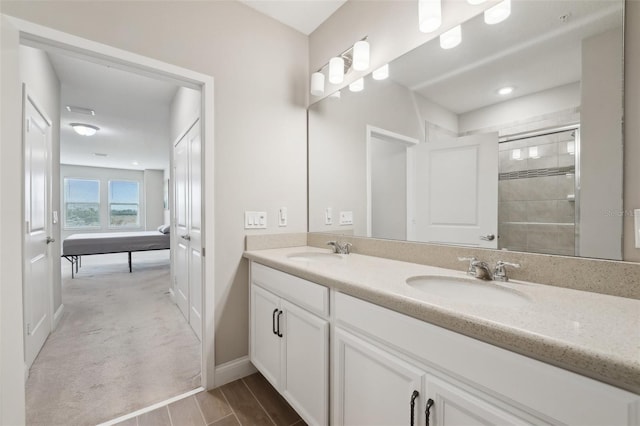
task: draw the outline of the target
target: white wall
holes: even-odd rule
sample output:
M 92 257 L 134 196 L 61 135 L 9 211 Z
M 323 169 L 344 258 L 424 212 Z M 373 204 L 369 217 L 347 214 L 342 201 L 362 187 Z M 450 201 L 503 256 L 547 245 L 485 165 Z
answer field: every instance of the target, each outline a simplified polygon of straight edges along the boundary
M 484 129 L 502 129 L 506 126 L 512 126 L 539 117 L 547 117 L 553 114 L 571 109 L 579 108 L 581 103 L 580 90 L 580 82 L 576 82 L 508 100 L 459 115 L 459 132 L 463 134 Z
M 581 171 L 580 212 L 580 247 L 579 252 L 580 256 L 614 259 L 622 259 L 622 245 L 620 241 L 622 233 L 622 187 L 623 171 L 621 167 L 623 155 L 622 132 L 622 103 L 619 95 L 623 91 L 622 80 L 623 70 L 620 31 L 616 29 L 584 40 L 582 47 L 582 66 L 583 72 L 581 88 L 582 96 L 580 157 Z
M 144 229 L 148 231 L 155 230 L 160 226 L 164 224 L 164 170 L 144 170 L 143 180 L 144 178 L 144 195 L 142 203 L 144 207 L 145 215 Z
M 216 295 L 216 363 L 220 364 L 248 354 L 248 281 L 247 262 L 242 257 L 245 233 L 243 221 L 244 210 L 265 210 L 269 216 L 268 230 L 253 233 L 306 232 L 306 103 L 308 87 L 308 40 L 306 36 L 236 1 L 194 2 L 102 2 L 74 1 L 2 2 L 2 12 L 78 36 L 213 76 L 215 81 L 215 164 L 205 164 L 205 173 L 215 173 L 216 188 L 204 187 L 205 197 L 215 199 L 215 224 L 207 224 L 215 228 L 215 277 Z M 283 206 L 288 207 L 289 223 L 287 227 L 278 227 L 275 219 L 278 209 Z

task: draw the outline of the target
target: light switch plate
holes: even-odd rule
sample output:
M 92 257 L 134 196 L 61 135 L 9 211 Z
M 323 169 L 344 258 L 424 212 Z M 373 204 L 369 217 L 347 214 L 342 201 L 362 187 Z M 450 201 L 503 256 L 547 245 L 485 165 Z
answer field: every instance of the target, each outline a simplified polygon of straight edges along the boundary
M 287 226 L 287 219 L 288 221 L 287 212 L 287 208 L 285 207 L 281 207 L 279 210 L 279 225 L 280 227 L 284 227 Z
M 249 211 L 245 211 L 245 229 L 267 229 L 267 213 L 265 212 Z
M 332 225 L 333 223 L 332 209 L 331 207 L 327 207 L 325 210 L 325 225 Z
M 634 220 L 635 240 L 635 246 L 636 248 L 640 248 L 640 209 L 635 209 L 634 212 Z
M 353 224 L 353 212 L 351 211 L 341 211 L 340 214 L 340 225 L 349 225 Z

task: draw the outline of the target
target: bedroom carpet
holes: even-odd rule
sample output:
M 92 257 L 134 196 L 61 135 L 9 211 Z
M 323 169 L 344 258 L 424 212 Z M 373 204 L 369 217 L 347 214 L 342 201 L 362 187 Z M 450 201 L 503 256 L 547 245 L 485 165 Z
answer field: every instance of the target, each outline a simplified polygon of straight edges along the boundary
M 133 253 L 133 273 L 128 273 L 127 254 L 87 256 L 82 259 L 82 266 L 75 279 L 71 279 L 69 266 L 63 258 L 63 295 L 64 313 L 56 330 L 52 333 L 32 366 L 26 387 L 28 425 L 93 425 L 145 407 L 196 388 L 200 385 L 200 343 L 175 304 L 171 302 L 168 290 L 170 280 L 169 251 Z

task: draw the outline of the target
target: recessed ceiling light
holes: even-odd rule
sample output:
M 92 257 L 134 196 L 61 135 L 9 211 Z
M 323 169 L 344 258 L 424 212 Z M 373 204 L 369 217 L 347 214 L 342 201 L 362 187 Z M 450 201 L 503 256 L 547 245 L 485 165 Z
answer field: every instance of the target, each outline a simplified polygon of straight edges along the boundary
M 510 94 L 513 92 L 514 88 L 510 86 L 505 87 L 501 88 L 497 91 L 499 95 L 505 96 Z
M 85 114 L 88 115 L 95 116 L 95 111 L 91 109 L 82 107 L 72 106 L 67 105 L 66 107 L 67 111 L 75 113 Z
M 138 161 L 132 161 L 132 165 L 136 166 L 139 165 Z
M 100 129 L 96 126 L 95 126 L 87 124 L 77 123 L 70 123 L 70 125 L 74 130 L 74 131 L 80 135 L 85 136 L 93 136 Z

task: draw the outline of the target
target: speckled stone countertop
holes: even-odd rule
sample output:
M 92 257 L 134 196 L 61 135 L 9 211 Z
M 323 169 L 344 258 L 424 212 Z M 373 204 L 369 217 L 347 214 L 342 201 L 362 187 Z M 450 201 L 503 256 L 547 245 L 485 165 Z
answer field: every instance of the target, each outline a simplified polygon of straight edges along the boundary
M 410 286 L 405 282 L 410 277 L 426 275 L 442 275 L 464 278 L 470 278 L 463 272 L 382 258 L 355 254 L 342 255 L 343 259 L 332 262 L 295 260 L 287 257 L 295 253 L 318 252 L 330 253 L 328 250 L 302 246 L 285 248 L 245 251 L 245 257 L 257 262 L 410 316 L 595 379 L 640 394 L 640 300 L 631 299 L 520 281 L 493 284 L 511 289 L 529 300 L 516 306 L 501 305 L 490 300 L 466 302 L 450 297 L 432 295 Z

